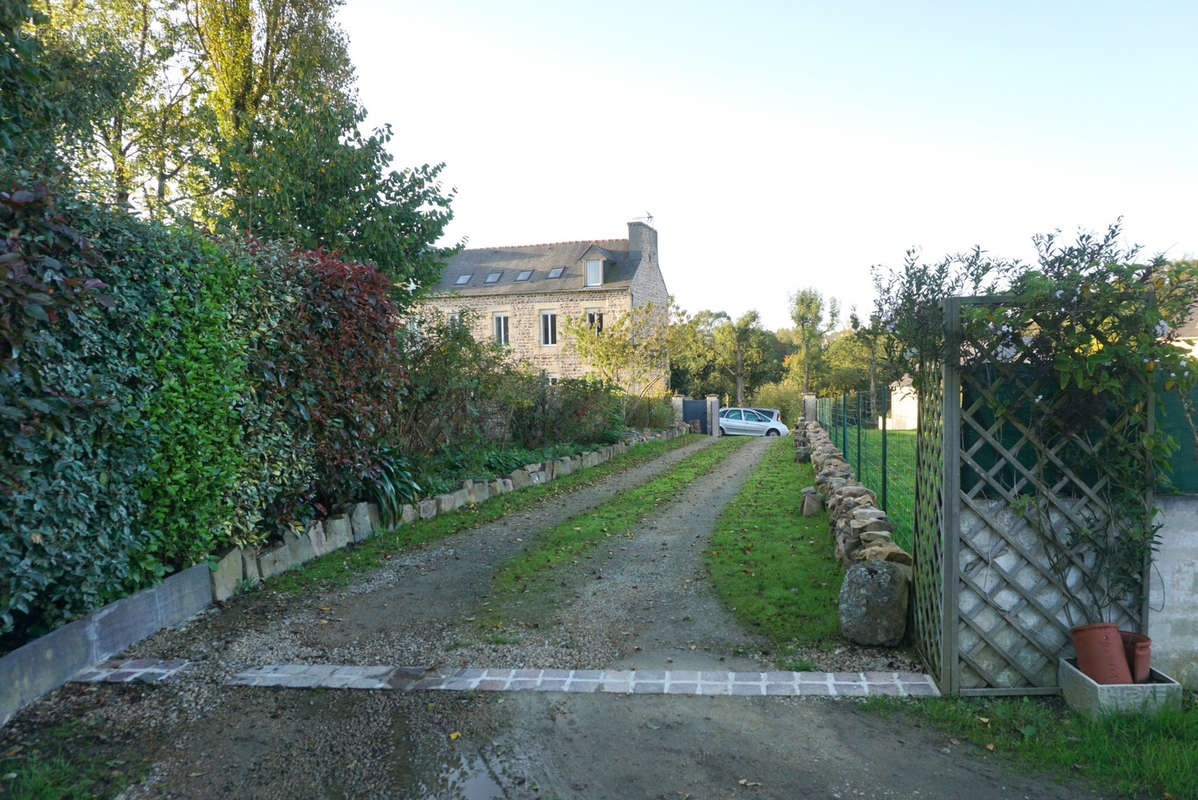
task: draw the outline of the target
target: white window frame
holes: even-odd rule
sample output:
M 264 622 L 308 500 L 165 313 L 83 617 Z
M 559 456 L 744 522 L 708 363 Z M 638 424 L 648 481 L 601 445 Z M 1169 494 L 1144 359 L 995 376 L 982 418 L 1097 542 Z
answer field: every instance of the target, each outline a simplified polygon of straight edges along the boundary
M 523 270 L 519 271 L 515 280 L 518 282 L 526 281 L 530 280 L 533 270 Z
M 556 310 L 545 309 L 540 311 L 540 342 L 543 347 L 558 345 L 557 328 L 557 314 Z
M 460 286 L 461 285 L 465 285 L 469 283 L 473 276 L 473 273 L 466 273 L 458 276 L 456 280 L 454 285 Z
M 510 346 L 510 314 L 506 312 L 495 312 L 492 316 L 492 333 L 494 341 L 498 344 L 504 346 Z
M 548 278 L 553 279 L 559 278 L 563 275 L 565 271 L 565 267 L 556 267 L 549 270 L 548 274 Z
M 501 279 L 503 274 L 503 270 L 499 270 L 488 273 L 483 282 L 488 285 L 493 285 L 498 283 Z
M 602 285 L 603 279 L 603 264 L 602 260 L 589 260 L 586 262 L 585 275 L 585 285 L 589 287 Z
M 603 310 L 600 308 L 588 308 L 585 312 L 587 325 L 598 332 L 602 332 L 603 328 Z

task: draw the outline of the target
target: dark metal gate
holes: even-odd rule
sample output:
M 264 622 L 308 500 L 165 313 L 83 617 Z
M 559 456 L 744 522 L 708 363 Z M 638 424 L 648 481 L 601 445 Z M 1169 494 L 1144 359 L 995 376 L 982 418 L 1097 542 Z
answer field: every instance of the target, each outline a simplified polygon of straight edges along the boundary
M 702 434 L 708 434 L 707 403 L 705 400 L 698 400 L 684 399 L 682 404 L 683 406 L 683 422 L 689 422 L 696 419 L 700 422 Z

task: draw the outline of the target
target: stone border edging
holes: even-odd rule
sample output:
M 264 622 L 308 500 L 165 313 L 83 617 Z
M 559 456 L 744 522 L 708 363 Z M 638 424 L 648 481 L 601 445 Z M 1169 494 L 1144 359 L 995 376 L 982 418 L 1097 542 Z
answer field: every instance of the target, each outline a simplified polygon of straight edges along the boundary
M 245 582 L 254 583 L 290 569 L 318 556 L 370 538 L 383 530 L 375 504 L 356 503 L 350 512 L 312 523 L 303 536 L 288 535 L 283 543 L 259 554 L 252 548 L 235 548 L 225 552 L 211 569 L 205 561 L 166 578 L 162 583 L 113 602 L 24 645 L 0 658 L 0 727 L 30 703 L 162 629 L 177 625 L 217 602 L 235 595 Z M 389 531 L 420 518 L 429 518 L 506 492 L 549 481 L 579 469 L 604 463 L 628 448 L 627 440 L 579 455 L 525 466 L 506 477 L 488 482 L 466 481 L 458 491 L 405 507 Z M 675 439 L 685 431 L 676 426 L 656 433 L 630 437 L 633 442 Z
M 898 646 L 905 637 L 913 558 L 893 541 L 892 534 L 898 526 L 878 507 L 875 493 L 859 481 L 842 453 L 819 423 L 803 418 L 795 434 L 796 461 L 811 461 L 815 476 L 815 486 L 805 488 L 802 509 L 803 516 L 817 514 L 827 507 L 836 556 L 847 570 L 839 594 L 839 619 L 841 635 L 858 644 L 869 646 Z

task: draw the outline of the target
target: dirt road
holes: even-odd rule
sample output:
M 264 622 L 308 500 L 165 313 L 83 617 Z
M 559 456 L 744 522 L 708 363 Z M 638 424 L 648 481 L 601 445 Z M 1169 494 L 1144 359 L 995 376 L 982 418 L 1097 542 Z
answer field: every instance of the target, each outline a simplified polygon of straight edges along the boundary
M 124 792 L 124 798 L 311 798 L 316 797 L 481 798 L 956 798 L 1078 798 L 1086 793 L 1012 771 L 993 757 L 919 728 L 899 728 L 843 699 L 531 692 L 369 691 L 226 686 L 236 671 L 264 664 L 443 665 L 484 668 L 690 670 L 775 670 L 766 642 L 741 629 L 713 595 L 702 568 L 701 553 L 720 509 L 730 500 L 771 440 L 750 441 L 647 518 L 630 537 L 603 543 L 561 578 L 557 597 L 522 597 L 506 609 L 513 624 L 501 630 L 479 628 L 492 568 L 547 528 L 667 469 L 707 443 L 690 446 L 629 472 L 387 563 L 346 589 L 301 599 L 252 594 L 179 630 L 163 632 L 138 646 L 133 655 L 191 661 L 173 683 L 150 686 L 119 684 L 70 685 L 21 714 L 16 733 L 69 716 L 83 721 L 95 734 L 94 757 L 149 764 L 148 776 Z M 881 652 L 860 657 L 884 660 L 876 668 L 908 669 L 903 657 Z

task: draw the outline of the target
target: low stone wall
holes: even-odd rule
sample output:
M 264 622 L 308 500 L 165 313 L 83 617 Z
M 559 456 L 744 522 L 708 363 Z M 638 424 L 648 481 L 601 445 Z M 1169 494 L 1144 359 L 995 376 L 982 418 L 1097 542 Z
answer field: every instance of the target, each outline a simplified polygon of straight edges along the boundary
M 878 508 L 875 493 L 857 480 L 849 464 L 820 425 L 803 418 L 795 430 L 795 460 L 812 462 L 816 486 L 804 490 L 803 514 L 812 516 L 827 507 L 836 556 L 847 569 L 840 593 L 839 611 L 841 634 L 850 641 L 869 646 L 897 646 L 905 637 L 912 557 L 894 542 L 891 534 L 897 528 L 885 512 Z
M 283 542 L 259 553 L 252 548 L 232 549 L 220 555 L 212 568 L 203 562 L 167 578 L 162 583 L 108 605 L 0 657 L 0 727 L 20 709 L 89 668 L 112 657 L 163 628 L 178 625 L 218 601 L 227 600 L 243 588 L 293 568 L 312 559 L 389 530 L 465 506 L 483 502 L 490 497 L 545 482 L 583 468 L 604 463 L 633 444 L 653 440 L 673 439 L 688 431 L 683 424 L 662 431 L 630 434 L 625 440 L 572 457 L 528 465 L 492 482 L 466 480 L 458 491 L 402 507 L 398 518 L 384 525 L 375 504 L 357 502 L 344 513 L 311 523 L 303 535 L 288 535 Z

